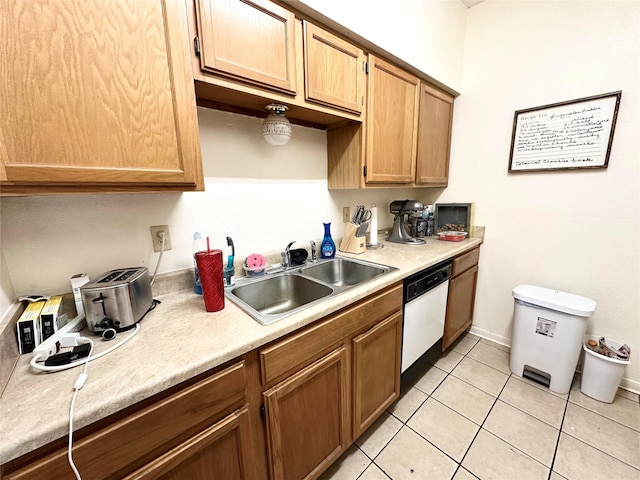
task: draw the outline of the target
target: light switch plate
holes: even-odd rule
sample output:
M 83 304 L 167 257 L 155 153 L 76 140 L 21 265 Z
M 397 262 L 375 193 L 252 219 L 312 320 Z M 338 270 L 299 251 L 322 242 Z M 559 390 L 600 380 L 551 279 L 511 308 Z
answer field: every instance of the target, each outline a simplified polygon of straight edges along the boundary
M 343 223 L 348 223 L 350 220 L 350 207 L 346 206 L 348 207 L 343 207 Z

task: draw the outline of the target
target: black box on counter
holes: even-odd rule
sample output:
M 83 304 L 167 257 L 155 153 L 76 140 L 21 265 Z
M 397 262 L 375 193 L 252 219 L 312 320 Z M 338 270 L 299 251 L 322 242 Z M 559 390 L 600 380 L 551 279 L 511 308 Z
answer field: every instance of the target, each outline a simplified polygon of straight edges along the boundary
M 473 203 L 442 203 L 435 205 L 434 221 L 436 234 L 445 231 L 450 231 L 467 232 L 470 238 L 473 234 Z
M 17 322 L 17 332 L 19 351 L 20 354 L 31 353 L 40 342 L 40 334 L 39 330 L 40 314 L 46 302 L 44 300 L 28 304 L 26 308 L 20 317 Z

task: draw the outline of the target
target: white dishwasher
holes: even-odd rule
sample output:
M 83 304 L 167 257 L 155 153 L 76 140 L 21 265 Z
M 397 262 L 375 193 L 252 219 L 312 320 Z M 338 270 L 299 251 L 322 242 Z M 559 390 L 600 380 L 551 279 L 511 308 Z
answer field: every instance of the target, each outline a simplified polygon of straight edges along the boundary
M 447 261 L 424 270 L 407 278 L 404 283 L 404 318 L 401 371 L 405 371 L 443 337 L 448 293 L 449 279 L 451 275 L 451 262 Z

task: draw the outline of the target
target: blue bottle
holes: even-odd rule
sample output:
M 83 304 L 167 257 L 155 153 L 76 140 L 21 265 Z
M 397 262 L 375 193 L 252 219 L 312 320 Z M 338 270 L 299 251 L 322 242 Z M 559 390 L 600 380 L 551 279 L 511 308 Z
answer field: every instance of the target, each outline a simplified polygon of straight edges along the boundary
M 331 223 L 323 223 L 324 227 L 324 237 L 321 244 L 320 254 L 321 258 L 327 259 L 334 258 L 336 251 L 336 247 L 331 235 L 330 229 Z

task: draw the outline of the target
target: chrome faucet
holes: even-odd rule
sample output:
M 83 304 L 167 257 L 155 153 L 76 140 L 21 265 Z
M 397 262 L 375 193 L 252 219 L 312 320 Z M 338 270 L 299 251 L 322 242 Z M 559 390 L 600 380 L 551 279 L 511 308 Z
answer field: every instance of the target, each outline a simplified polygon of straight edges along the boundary
M 318 259 L 317 260 L 316 244 L 314 241 L 310 241 L 311 258 L 311 262 L 315 263 Z
M 285 251 L 281 253 L 282 259 L 282 267 L 287 268 L 291 266 L 291 259 L 290 250 L 291 246 L 296 242 L 292 241 L 286 246 Z

